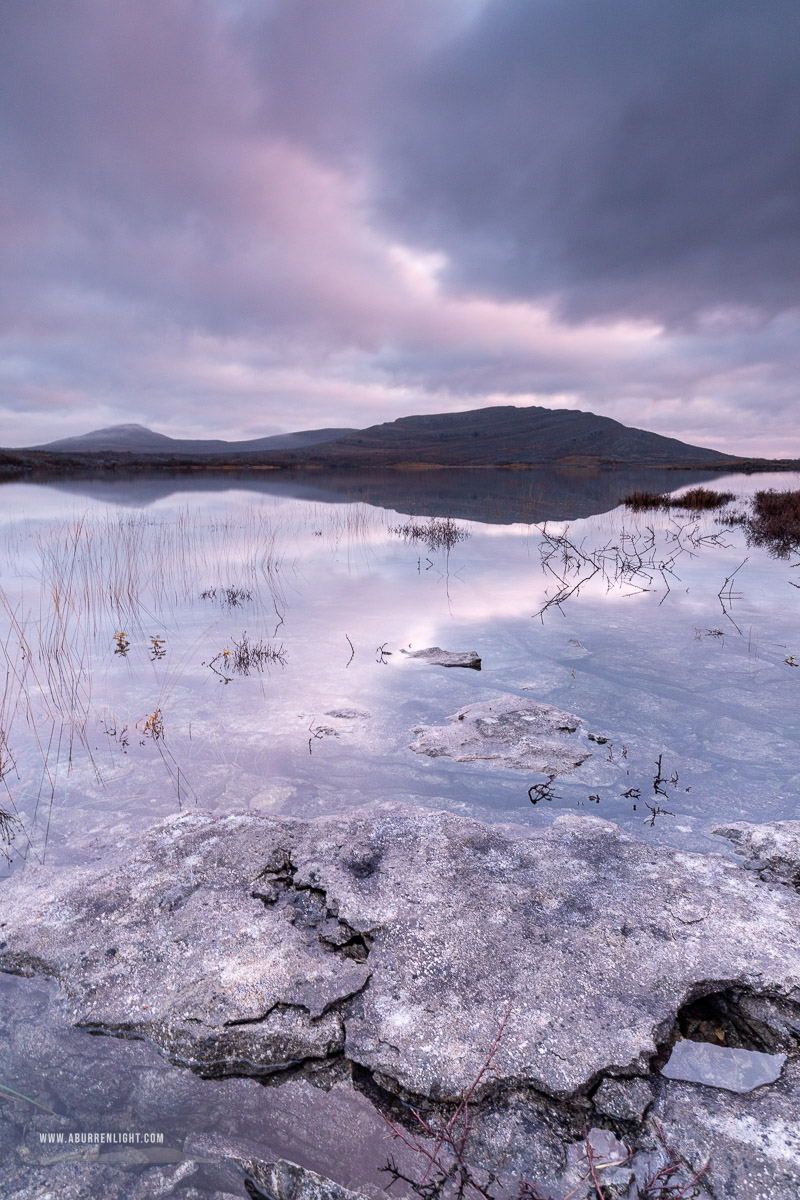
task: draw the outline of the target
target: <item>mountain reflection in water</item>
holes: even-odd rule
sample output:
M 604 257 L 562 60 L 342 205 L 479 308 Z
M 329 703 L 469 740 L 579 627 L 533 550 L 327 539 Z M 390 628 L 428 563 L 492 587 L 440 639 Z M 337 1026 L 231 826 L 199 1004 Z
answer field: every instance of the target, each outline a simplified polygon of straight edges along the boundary
M 479 521 L 494 524 L 529 523 L 584 518 L 611 510 L 633 491 L 671 491 L 688 486 L 697 486 L 719 478 L 719 472 L 644 468 L 596 470 L 562 468 L 550 470 L 453 469 L 360 471 L 272 471 L 190 472 L 177 474 L 93 476 L 53 479 L 47 485 L 72 495 L 137 507 L 166 499 L 178 493 L 240 491 L 326 503 L 360 502 L 409 514 Z

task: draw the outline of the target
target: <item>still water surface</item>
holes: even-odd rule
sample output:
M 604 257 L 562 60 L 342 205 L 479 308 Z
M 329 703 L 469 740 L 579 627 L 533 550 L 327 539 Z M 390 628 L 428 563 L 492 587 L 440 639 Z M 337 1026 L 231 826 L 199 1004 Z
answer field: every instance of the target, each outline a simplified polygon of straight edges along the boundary
M 190 806 L 312 816 L 390 800 L 452 810 L 492 821 L 546 823 L 563 811 L 583 811 L 615 821 L 641 836 L 694 849 L 727 851 L 710 830 L 719 820 L 796 818 L 800 788 L 800 569 L 746 544 L 742 529 L 718 523 L 718 514 L 633 514 L 614 503 L 626 490 L 626 479 L 530 476 L 476 474 L 456 484 L 451 472 L 444 492 L 426 479 L 403 499 L 396 475 L 383 487 L 377 478 L 354 499 L 346 481 L 254 487 L 156 481 L 62 487 L 15 484 L 0 488 L 0 637 L 5 689 L 0 710 L 4 875 L 25 864 L 84 860 L 128 831 Z M 195 1106 L 221 1087 L 172 1068 L 152 1050 L 79 1034 L 62 1026 L 45 985 L 5 979 L 1 986 L 5 1064 L 0 1081 L 90 1128 L 98 1110 L 121 1105 L 138 1128 L 160 1118 L 133 1088 L 116 1101 L 108 1084 L 134 1055 L 173 1093 L 171 1144 L 198 1134 Z M 545 777 L 488 763 L 426 758 L 409 751 L 414 724 L 440 724 L 465 704 L 511 693 L 574 712 L 596 738 L 592 756 L 571 775 L 555 780 L 552 797 L 532 805 L 528 791 Z M 0 1092 L 8 1161 L 26 1150 L 32 1108 Z M 310 1149 L 291 1144 L 292 1105 L 282 1101 L 284 1154 L 333 1171 L 324 1122 Z M 430 667 L 401 653 L 430 646 L 481 654 L 481 671 Z M 735 511 L 757 487 L 799 487 L 798 476 L 731 476 L 710 483 L 740 496 Z M 70 1059 L 73 1077 L 94 1081 L 83 1090 L 58 1088 L 46 1055 Z M 248 1118 L 233 1119 L 229 1114 L 202 1124 L 253 1139 Z M 693 482 L 659 473 L 650 486 Z M 251 1081 L 228 1081 L 263 1098 L 265 1091 Z M 20 1037 L 20 1020 L 39 1037 Z

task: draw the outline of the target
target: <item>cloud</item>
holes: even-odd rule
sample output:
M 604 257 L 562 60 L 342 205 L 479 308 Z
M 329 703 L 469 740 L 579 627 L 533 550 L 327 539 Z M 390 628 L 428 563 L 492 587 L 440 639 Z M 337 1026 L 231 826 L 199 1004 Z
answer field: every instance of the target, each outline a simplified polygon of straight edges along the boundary
M 773 314 L 800 303 L 800 279 L 794 268 L 800 246 L 800 11 L 791 0 L 778 0 L 766 10 L 742 0 L 673 0 L 668 4 L 643 4 L 636 0 L 507 0 L 486 5 L 478 21 L 420 64 L 380 147 L 384 165 L 382 209 L 409 240 L 426 242 L 448 254 L 453 288 L 473 288 L 500 296 L 550 296 L 569 317 L 643 314 L 673 324 L 691 323 L 699 312 L 725 305 Z
M 637 0 L 309 0 L 139 0 L 134 7 L 95 0 L 11 0 L 0 9 L 6 68 L 0 77 L 0 249 L 4 263 L 0 308 L 0 442 L 25 444 L 119 420 L 141 420 L 173 434 L 243 436 L 314 425 L 371 423 L 409 413 L 515 402 L 578 406 L 723 449 L 800 454 L 795 405 L 799 324 L 800 96 L 796 47 L 800 11 L 787 0 L 763 8 L 735 0 L 649 5 Z

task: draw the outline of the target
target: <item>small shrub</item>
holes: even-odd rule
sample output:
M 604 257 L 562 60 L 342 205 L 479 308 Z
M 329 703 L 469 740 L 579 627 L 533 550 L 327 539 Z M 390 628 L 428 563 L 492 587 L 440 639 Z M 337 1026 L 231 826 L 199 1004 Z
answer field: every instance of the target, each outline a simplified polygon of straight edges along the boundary
M 125 632 L 119 630 L 114 636 L 114 655 L 126 656 L 130 648 L 130 642 Z
M 151 714 L 137 722 L 137 727 L 145 738 L 151 738 L 155 743 L 164 738 L 164 726 L 162 709 L 158 706 Z

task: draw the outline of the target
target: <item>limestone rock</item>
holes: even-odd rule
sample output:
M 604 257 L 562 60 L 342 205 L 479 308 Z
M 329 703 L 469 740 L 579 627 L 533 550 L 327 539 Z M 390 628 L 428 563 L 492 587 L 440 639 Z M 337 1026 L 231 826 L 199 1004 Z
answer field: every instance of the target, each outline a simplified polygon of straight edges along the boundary
M 242 1200 L 237 1180 L 232 1178 L 228 1188 L 194 1186 L 193 1177 L 197 1169 L 196 1164 L 185 1161 L 175 1167 L 135 1171 L 129 1166 L 120 1166 L 110 1162 L 61 1160 L 42 1166 L 14 1165 L 0 1168 L 4 1200 L 99 1200 L 177 1200 Z
M 590 756 L 590 749 L 578 734 L 581 724 L 580 718 L 548 705 L 511 695 L 468 705 L 446 718 L 448 724 L 441 726 L 418 725 L 412 728 L 418 739 L 410 747 L 414 752 L 432 757 L 447 756 L 461 762 L 476 761 L 494 763 L 501 766 L 556 775 L 569 772 Z
M 662 1073 L 666 1078 L 721 1088 L 739 1093 L 748 1093 L 762 1086 L 773 1083 L 779 1078 L 786 1059 L 786 1054 L 772 1054 L 740 1048 L 682 1039 L 676 1042 L 669 1060 L 662 1068 Z
M 365 710 L 345 707 L 327 711 L 324 715 L 341 720 L 366 720 L 371 719 L 372 714 Z
M 338 1184 L 294 1163 L 284 1160 L 269 1164 L 253 1160 L 237 1162 L 244 1174 L 258 1186 L 265 1189 L 264 1194 L 271 1200 L 366 1200 L 363 1194 L 354 1192 Z
M 641 1121 L 653 1100 L 652 1088 L 649 1082 L 643 1078 L 621 1079 L 606 1077 L 593 1096 L 594 1107 L 599 1114 L 623 1121 Z
M 738 853 L 745 855 L 750 868 L 764 871 L 772 878 L 791 885 L 800 886 L 800 821 L 787 821 L 759 824 L 744 822 L 735 822 L 714 827 L 712 832 L 727 839 L 733 843 Z
M 474 1079 L 504 1017 L 503 1036 L 483 1088 L 520 1084 L 560 1098 L 586 1092 L 602 1074 L 643 1074 L 686 1001 L 730 987 L 796 1004 L 800 1001 L 800 895 L 765 882 L 723 856 L 684 853 L 645 843 L 604 820 L 562 815 L 548 831 L 492 826 L 451 814 L 391 807 L 307 821 L 238 813 L 218 818 L 196 812 L 170 819 L 92 867 L 28 868 L 0 886 L 0 966 L 6 970 L 54 975 L 69 998 L 74 1023 L 147 1036 L 170 1053 L 205 1070 L 259 1074 L 299 1061 L 343 1053 L 389 1087 L 435 1099 L 454 1098 Z
M 343 1048 L 344 1032 L 337 1006 L 364 986 L 370 970 L 344 951 L 352 932 L 328 914 L 315 895 L 291 888 L 291 871 L 278 834 L 260 848 L 248 836 L 258 819 L 238 816 L 217 823 L 207 817 L 161 825 L 139 846 L 134 838 L 104 867 L 86 866 L 52 876 L 48 869 L 23 874 L 8 888 L 18 896 L 20 919 L 38 928 L 37 936 L 14 937 L 12 912 L 6 909 L 0 922 L 0 956 L 5 969 L 55 976 L 71 999 L 76 1023 L 120 1033 L 144 1032 L 176 1058 L 212 1073 L 222 1065 L 258 1075 L 306 1058 L 326 1058 Z
M 708 1190 L 702 1193 L 720 1200 L 794 1200 L 800 1195 L 800 1125 L 796 1116 L 800 1110 L 800 1060 L 786 1064 L 782 1077 L 776 1084 L 747 1095 L 684 1083 L 667 1082 L 653 1110 L 667 1143 L 697 1170 L 708 1161 L 710 1167 L 704 1177 Z
M 481 670 L 481 658 L 475 651 L 461 652 L 452 652 L 444 650 L 439 647 L 430 647 L 425 649 L 414 651 L 400 650 L 406 657 L 412 659 L 419 659 L 431 665 L 438 665 L 448 667 L 461 667 Z

